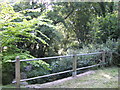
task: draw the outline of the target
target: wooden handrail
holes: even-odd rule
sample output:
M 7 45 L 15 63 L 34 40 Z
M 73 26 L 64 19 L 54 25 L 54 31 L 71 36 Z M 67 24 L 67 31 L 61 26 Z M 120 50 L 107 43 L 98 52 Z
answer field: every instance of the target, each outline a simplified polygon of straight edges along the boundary
M 77 71 L 76 73 L 76 71 L 82 69 L 93 67 L 100 65 L 100 64 L 90 66 L 79 68 L 77 68 L 77 56 L 86 55 L 103 54 L 102 55 L 102 61 L 105 62 L 105 52 L 96 52 L 94 53 L 79 54 L 75 54 L 71 55 L 57 56 L 51 57 L 40 58 L 30 59 L 20 60 L 20 58 L 18 57 L 15 58 L 17 59 L 11 62 L 15 62 L 16 66 L 15 64 L 15 71 L 16 69 L 15 73 L 16 77 L 16 81 L 11 82 L 14 83 L 16 83 L 16 87 L 19 88 L 20 88 L 20 83 L 21 81 L 25 81 L 41 78 L 51 76 L 65 73 L 69 72 L 73 72 L 72 75 L 72 76 L 76 76 Z M 66 57 L 73 57 L 73 69 L 71 70 L 69 70 L 61 72 L 50 74 L 36 77 L 25 79 L 20 80 L 20 61 L 30 61 L 41 60 L 50 59 L 61 58 L 65 58 Z
M 60 72 L 47 75 L 40 76 L 31 78 L 19 80 L 22 82 L 23 81 L 27 81 L 37 79 L 41 78 L 46 77 L 52 76 L 65 73 L 72 72 L 74 70 L 69 70 L 61 72 Z M 95 64 L 97 65 L 86 66 L 88 67 L 77 68 L 76 70 L 80 70 L 93 67 L 101 65 L 99 64 Z M 16 81 L 11 82 L 14 83 L 16 83 Z
M 74 71 L 72 70 L 69 70 L 61 72 L 51 74 L 40 76 L 31 78 L 19 80 L 22 82 L 23 81 L 27 81 L 37 79 L 41 78 L 46 77 L 52 76 L 65 73 Z M 14 81 L 11 83 L 16 83 L 16 81 Z
M 62 58 L 69 57 L 73 57 L 75 55 L 65 55 L 63 56 L 58 56 L 48 57 L 40 58 L 28 59 L 24 59 L 19 61 L 30 61 L 43 60 L 51 59 Z M 94 52 L 96 53 L 92 53 L 80 54 L 76 54 L 75 56 L 88 55 L 101 54 L 104 52 Z M 10 61 L 12 62 L 16 62 L 16 60 L 12 60 L 14 61 Z
M 95 64 L 97 65 L 86 66 L 88 67 L 77 68 L 76 70 L 80 70 L 93 67 L 101 65 L 99 64 Z

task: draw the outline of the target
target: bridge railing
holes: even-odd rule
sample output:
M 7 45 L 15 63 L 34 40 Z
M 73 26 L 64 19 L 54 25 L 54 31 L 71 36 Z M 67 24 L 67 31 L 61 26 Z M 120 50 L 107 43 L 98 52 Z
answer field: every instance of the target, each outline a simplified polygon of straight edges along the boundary
M 20 58 L 18 55 L 14 61 L 10 61 L 13 62 L 15 62 L 15 81 L 11 82 L 14 83 L 16 83 L 16 87 L 19 88 L 20 88 L 20 82 L 25 81 L 37 79 L 45 77 L 47 77 L 51 76 L 65 73 L 70 72 L 72 72 L 72 76 L 75 77 L 78 69 L 79 70 L 80 70 L 88 68 L 95 67 L 100 65 L 102 64 L 97 64 L 85 67 L 79 68 L 77 68 L 77 56 L 93 55 L 101 54 L 102 56 L 102 60 L 101 60 L 104 64 L 105 62 L 105 52 L 104 51 L 102 52 L 89 53 L 83 54 L 76 54 L 70 55 L 58 56 L 48 57 L 40 58 L 28 59 L 20 60 Z M 31 78 L 23 79 L 20 78 L 20 62 L 27 61 L 31 61 L 42 60 L 46 60 L 47 58 L 47 60 L 51 59 L 62 58 L 66 58 L 67 57 L 72 57 L 72 61 L 73 65 L 72 66 L 72 70 L 62 71 L 63 72 L 54 73 L 46 75 L 35 77 Z

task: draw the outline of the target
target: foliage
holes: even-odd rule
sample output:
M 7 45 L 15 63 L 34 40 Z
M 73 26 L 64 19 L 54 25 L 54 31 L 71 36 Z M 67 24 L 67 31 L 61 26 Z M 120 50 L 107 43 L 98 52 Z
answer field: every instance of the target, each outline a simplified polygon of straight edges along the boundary
M 113 39 L 113 40 L 108 39 L 106 43 L 98 44 L 90 44 L 83 46 L 83 48 L 79 50 L 75 49 L 77 50 L 73 49 L 68 49 L 68 54 L 72 54 L 73 52 L 80 53 L 89 53 L 94 52 L 105 51 L 106 53 L 106 64 L 107 62 L 110 66 L 111 63 L 109 62 L 111 62 L 116 65 L 120 64 L 118 63 L 119 61 L 120 45 L 120 40 L 118 39 L 117 41 Z M 112 61 L 110 61 L 111 59 L 110 53 L 112 53 L 113 57 L 112 56 Z M 99 60 L 100 57 L 95 58 L 98 60 Z
M 25 68 L 30 65 L 27 64 L 33 65 L 32 66 L 32 69 L 29 71 L 25 71 L 25 69 L 21 70 L 26 73 L 28 79 L 29 78 L 45 75 L 50 74 L 50 72 L 48 72 L 52 69 L 50 69 L 50 65 L 47 63 L 41 60 L 37 61 L 31 61 L 26 63 L 28 64 L 25 63 L 26 64 L 22 63 L 25 64 L 21 67 Z M 47 81 L 43 79 L 38 79 L 34 80 L 28 81 L 28 83 L 43 83 Z
M 98 52 L 102 50 L 106 51 L 106 63 L 111 66 L 111 63 L 119 65 L 120 43 L 119 44 L 120 33 L 118 28 L 117 15 L 118 14 L 117 7 L 117 3 L 113 2 L 98 2 L 94 3 L 90 2 L 85 3 L 85 2 L 81 3 L 75 2 L 50 2 L 48 3 L 44 1 L 39 2 L 35 1 L 27 1 L 29 2 L 6 3 L 0 3 L 0 36 L 1 52 L 0 56 L 2 56 L 3 74 L 3 84 L 9 83 L 13 80 L 14 76 L 14 63 L 8 63 L 9 61 L 14 60 L 16 56 L 20 56 L 20 59 L 37 58 L 49 56 L 62 55 L 69 55 L 74 53 L 72 52 L 81 53 L 85 53 Z M 29 72 L 27 72 L 27 77 L 31 77 L 38 76 L 65 70 L 72 69 L 72 58 L 61 58 L 54 60 L 55 59 L 49 60 L 28 62 L 32 66 L 32 70 Z M 97 63 L 102 59 L 101 55 L 92 55 L 86 56 L 78 57 L 77 63 L 78 67 L 89 66 Z M 61 77 L 59 75 L 42 79 L 33 80 L 28 83 L 42 83 L 54 80 L 63 77 L 69 76 L 72 73 L 62 74 Z M 24 73 L 24 68 L 30 65 L 25 62 L 21 62 L 21 69 Z M 111 59 L 109 52 L 113 52 L 113 56 Z
M 100 44 L 88 44 L 88 46 L 85 46 L 81 49 L 80 50 L 78 49 L 74 50 L 76 49 L 68 49 L 68 55 L 71 54 L 75 53 L 74 52 L 83 54 L 84 53 L 92 53 L 101 51 L 105 51 L 106 52 L 105 55 L 105 61 L 106 65 L 104 66 L 119 65 L 120 65 L 119 59 L 120 57 L 119 52 L 120 54 L 120 43 L 119 38 L 117 41 L 108 39 L 106 43 Z M 102 56 L 100 53 L 99 55 L 95 55 L 83 56 L 78 56 L 77 59 L 77 68 L 84 67 L 92 65 L 99 64 L 97 63 L 101 64 Z M 51 66 L 52 72 L 58 72 L 72 69 L 72 62 L 73 58 L 72 57 L 70 58 L 65 58 L 57 59 L 57 60 L 52 62 Z M 72 75 L 70 74 L 72 73 L 67 73 L 65 76 L 64 74 L 56 76 L 56 79 L 61 77 L 65 78 L 64 77 Z M 112 58 L 110 54 L 110 53 L 112 53 Z
M 34 18 L 30 20 L 27 20 L 23 15 L 18 12 L 15 12 L 10 4 L 4 3 L 2 4 L 1 2 L 1 9 L 0 16 L 1 14 L 0 29 L 1 29 L 0 34 L 2 38 L 1 37 L 2 47 L 2 64 L 3 70 L 2 68 L 3 78 L 3 84 L 11 83 L 14 78 L 14 64 L 10 63 L 7 61 L 14 60 L 16 56 L 20 56 L 21 58 L 19 59 L 35 58 L 35 57 L 30 54 L 30 52 L 19 46 L 20 43 L 24 43 L 26 42 L 30 44 L 33 44 L 41 42 L 42 43 L 48 45 L 48 43 L 40 37 L 42 37 L 46 38 L 44 39 L 50 39 L 45 35 L 41 32 L 42 31 L 37 30 L 34 32 L 33 32 L 36 28 L 36 24 L 39 25 L 44 25 L 52 28 L 53 26 L 50 25 L 46 23 L 46 21 L 47 19 L 44 20 L 42 17 Z M 48 69 L 48 64 L 43 61 L 38 61 L 36 64 L 36 65 L 40 67 L 44 69 L 43 72 L 47 72 L 49 68 Z M 19 19 L 19 18 L 23 20 L 21 21 L 17 21 L 14 19 Z M 37 32 L 42 36 L 37 36 Z M 33 62 L 33 66 L 35 65 L 35 63 L 34 64 Z M 11 70 L 8 70 L 9 69 Z M 44 71 L 45 70 L 47 71 Z M 37 64 L 38 63 L 38 65 Z
M 58 72 L 62 71 L 69 70 L 72 68 L 72 57 L 68 58 L 63 58 L 57 59 L 53 62 L 51 64 L 51 68 L 52 72 Z
M 114 14 L 107 13 L 105 17 L 98 17 L 90 19 L 93 20 L 91 22 L 93 23 L 88 23 L 89 25 L 92 29 L 90 32 L 91 37 L 92 36 L 91 40 L 93 44 L 95 42 L 96 43 L 100 43 L 104 42 L 105 43 L 109 37 L 111 39 L 116 39 L 116 40 L 120 37 L 119 34 L 120 33 L 117 24 L 118 26 L 118 24 L 117 20 L 118 16 L 117 12 L 112 13 Z

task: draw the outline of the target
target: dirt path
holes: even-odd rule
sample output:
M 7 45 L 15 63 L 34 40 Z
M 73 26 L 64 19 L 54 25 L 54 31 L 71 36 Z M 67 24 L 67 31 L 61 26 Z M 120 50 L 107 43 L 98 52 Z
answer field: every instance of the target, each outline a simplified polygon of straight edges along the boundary
M 54 85 L 65 82 L 66 81 L 79 78 L 80 77 L 91 74 L 94 74 L 96 72 L 94 71 L 89 71 L 78 75 L 75 77 L 69 77 L 62 79 L 51 82 L 46 83 L 42 84 L 26 85 L 25 87 L 28 88 L 48 88 L 50 86 Z

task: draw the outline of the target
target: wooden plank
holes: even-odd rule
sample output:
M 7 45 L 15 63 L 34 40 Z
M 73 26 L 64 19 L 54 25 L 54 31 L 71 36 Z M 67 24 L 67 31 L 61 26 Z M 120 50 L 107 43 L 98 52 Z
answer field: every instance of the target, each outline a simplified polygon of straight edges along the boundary
M 72 72 L 74 70 L 69 70 L 61 72 L 60 72 L 47 75 L 35 77 L 26 79 L 19 80 L 21 81 L 25 81 L 37 79 L 45 77 L 49 77 L 50 76 L 61 74 L 69 72 Z M 14 83 L 16 83 L 16 81 L 11 82 Z
M 86 66 L 88 67 L 77 68 L 77 70 L 80 70 L 93 67 L 101 65 L 99 64 L 95 64 L 97 65 Z
M 15 71 L 16 83 L 16 88 L 20 88 L 20 57 L 18 55 L 16 58 Z
M 22 61 L 31 61 L 42 60 L 51 59 L 62 58 L 69 57 L 73 57 L 73 55 L 66 55 L 62 56 L 58 56 L 48 57 L 41 58 L 29 59 L 19 60 Z M 76 56 L 87 55 L 88 55 L 101 54 L 103 52 L 94 52 L 96 53 L 92 53 L 80 54 L 76 54 Z M 14 61 L 10 61 L 12 62 L 16 62 L 16 60 L 12 60 Z
M 96 53 L 92 53 L 80 54 L 76 54 L 76 56 L 88 55 L 100 54 L 104 53 L 102 52 L 94 52 Z
M 22 61 L 32 61 L 41 60 L 52 59 L 61 58 L 70 57 L 74 55 L 66 55 L 64 56 L 59 56 L 47 57 L 41 58 L 29 59 L 19 60 Z M 16 60 L 12 61 L 10 62 L 16 62 Z

